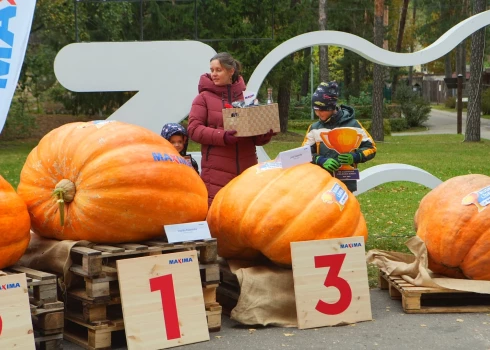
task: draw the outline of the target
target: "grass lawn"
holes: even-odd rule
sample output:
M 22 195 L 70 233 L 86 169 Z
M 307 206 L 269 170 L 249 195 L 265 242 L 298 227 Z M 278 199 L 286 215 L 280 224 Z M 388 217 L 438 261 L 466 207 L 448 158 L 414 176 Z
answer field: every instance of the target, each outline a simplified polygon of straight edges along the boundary
M 490 174 L 490 162 L 486 161 L 490 153 L 490 141 L 484 141 L 476 143 L 464 143 L 464 135 L 414 135 L 412 136 L 390 136 L 385 138 L 384 142 L 377 142 L 377 155 L 373 160 L 360 165 L 360 170 L 376 165 L 388 163 L 403 163 L 422 168 L 444 181 L 455 176 L 473 173 Z M 408 182 L 392 182 L 378 187 L 360 195 L 358 198 L 368 226 L 369 236 L 366 249 L 379 249 L 397 251 L 407 251 L 404 242 L 415 234 L 413 227 L 413 218 L 422 197 L 430 191 L 427 187 Z M 14 142 L 0 142 L 0 174 L 10 182 L 15 188 L 18 184 L 20 171 L 29 151 L 35 146 L 37 142 L 27 141 L 16 141 Z M 285 134 L 280 134 L 264 147 L 271 158 L 275 158 L 279 152 L 300 146 L 303 139 L 304 130 L 292 130 Z M 371 286 L 376 283 L 375 269 L 369 268 Z M 191 144 L 188 150 L 195 151 L 199 150 L 199 145 Z M 308 186 L 308 184 L 298 184 L 298 186 Z

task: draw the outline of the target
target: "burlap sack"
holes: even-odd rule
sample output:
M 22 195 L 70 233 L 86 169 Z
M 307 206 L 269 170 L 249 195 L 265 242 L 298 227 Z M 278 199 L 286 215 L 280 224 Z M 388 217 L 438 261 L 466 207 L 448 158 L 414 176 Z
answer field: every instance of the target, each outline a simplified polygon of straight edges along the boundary
M 261 265 L 255 266 L 251 263 L 237 260 L 228 260 L 230 270 L 236 275 L 240 285 L 240 295 L 236 306 L 231 313 L 231 319 L 246 325 L 273 325 L 287 327 L 297 327 L 296 306 L 295 301 L 293 275 L 291 269 L 286 269 L 271 265 Z
M 262 135 L 268 133 L 271 129 L 275 132 L 280 132 L 280 124 L 278 108 L 278 103 L 273 104 L 250 107 L 222 109 L 224 130 L 236 130 L 237 132 L 235 136 L 243 137 L 248 136 Z
M 448 278 L 434 273 L 428 269 L 428 253 L 424 242 L 417 236 L 411 238 L 405 243 L 413 255 L 403 253 L 378 250 L 370 250 L 367 254 L 367 262 L 374 264 L 388 275 L 399 276 L 406 281 L 416 286 L 443 288 L 461 291 L 490 294 L 490 281 L 480 281 L 461 279 Z
M 65 240 L 61 241 L 44 238 L 32 232 L 31 233 L 31 239 L 28 247 L 25 253 L 20 260 L 18 264 L 27 267 L 45 272 L 53 273 L 59 276 L 59 283 L 62 290 L 64 291 L 70 286 L 73 274 L 69 270 L 72 264 L 72 261 L 70 255 L 71 248 L 76 245 L 79 246 L 86 246 L 91 243 L 87 241 L 79 241 Z

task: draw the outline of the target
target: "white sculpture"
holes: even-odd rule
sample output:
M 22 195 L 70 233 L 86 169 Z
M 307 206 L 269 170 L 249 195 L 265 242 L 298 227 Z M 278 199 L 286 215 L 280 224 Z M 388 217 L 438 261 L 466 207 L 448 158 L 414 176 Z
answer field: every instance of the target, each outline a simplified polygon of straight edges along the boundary
M 439 185 L 443 181 L 433 175 L 422 169 L 411 165 L 395 163 L 388 163 L 371 167 L 360 172 L 360 178 L 357 183 L 357 191 L 353 194 L 357 196 L 375 187 L 385 183 L 397 181 L 407 181 L 421 184 L 431 189 L 432 189 Z

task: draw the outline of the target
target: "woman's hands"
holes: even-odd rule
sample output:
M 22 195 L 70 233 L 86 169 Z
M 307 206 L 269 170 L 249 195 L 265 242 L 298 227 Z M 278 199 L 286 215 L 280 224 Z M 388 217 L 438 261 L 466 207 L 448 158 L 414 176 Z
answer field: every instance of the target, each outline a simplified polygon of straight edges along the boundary
M 236 130 L 229 130 L 224 132 L 224 141 L 226 145 L 232 145 L 237 143 L 238 141 L 238 137 L 234 136 L 237 132 Z

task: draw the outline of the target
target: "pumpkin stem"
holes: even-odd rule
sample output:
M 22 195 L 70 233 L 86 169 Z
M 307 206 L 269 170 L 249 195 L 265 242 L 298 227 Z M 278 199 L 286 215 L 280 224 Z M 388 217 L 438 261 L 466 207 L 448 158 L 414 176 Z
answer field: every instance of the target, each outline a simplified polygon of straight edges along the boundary
M 66 179 L 62 179 L 56 186 L 52 194 L 58 198 L 57 202 L 59 207 L 60 215 L 60 222 L 61 226 L 64 226 L 64 211 L 65 203 L 70 203 L 74 198 L 76 191 L 75 184 L 71 181 Z

